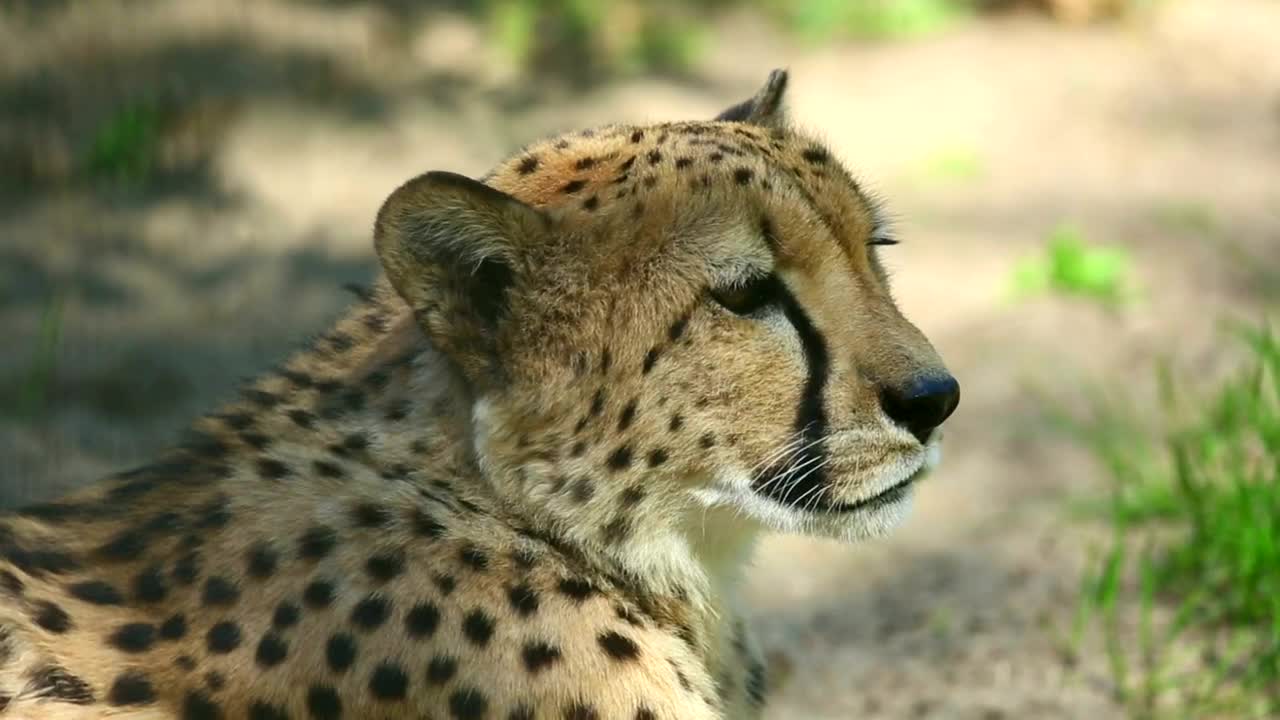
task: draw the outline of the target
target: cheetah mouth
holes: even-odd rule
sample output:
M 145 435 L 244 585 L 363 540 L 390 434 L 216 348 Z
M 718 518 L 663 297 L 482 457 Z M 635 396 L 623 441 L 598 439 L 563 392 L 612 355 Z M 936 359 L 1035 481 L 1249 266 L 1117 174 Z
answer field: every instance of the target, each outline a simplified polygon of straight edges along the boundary
M 873 511 L 904 500 L 909 493 L 912 485 L 929 471 L 930 465 L 927 460 L 905 476 L 871 496 L 848 502 L 841 502 L 832 497 L 836 485 L 831 477 L 821 470 L 804 474 L 804 482 L 777 482 L 781 478 L 786 477 L 787 471 L 767 476 L 751 486 L 753 493 L 790 509 L 804 513 L 824 515 L 845 515 L 863 511 Z
M 927 467 L 922 466 L 905 478 L 889 487 L 870 497 L 847 503 L 833 502 L 824 497 L 815 506 L 808 508 L 809 511 L 826 514 L 847 514 L 860 511 L 875 509 L 899 502 L 907 496 L 913 484 L 927 473 Z

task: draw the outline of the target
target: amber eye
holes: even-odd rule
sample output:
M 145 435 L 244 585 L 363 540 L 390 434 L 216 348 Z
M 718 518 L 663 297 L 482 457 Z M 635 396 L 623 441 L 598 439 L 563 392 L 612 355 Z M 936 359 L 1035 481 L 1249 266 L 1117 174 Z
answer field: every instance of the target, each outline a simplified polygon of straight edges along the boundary
M 711 289 L 710 294 L 715 301 L 733 313 L 740 315 L 749 315 L 764 307 L 777 302 L 780 296 L 780 287 L 778 278 L 772 274 L 753 277 L 732 286 Z

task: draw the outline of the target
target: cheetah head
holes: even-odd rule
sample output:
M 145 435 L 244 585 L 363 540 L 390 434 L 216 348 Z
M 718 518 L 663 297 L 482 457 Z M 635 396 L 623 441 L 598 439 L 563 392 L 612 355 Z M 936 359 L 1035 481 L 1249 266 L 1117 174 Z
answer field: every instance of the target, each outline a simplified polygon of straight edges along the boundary
M 777 70 L 757 94 L 711 121 L 609 127 L 563 136 L 527 147 L 480 181 L 444 172 L 429 172 L 396 189 L 379 212 L 374 239 L 384 270 L 432 343 L 450 359 L 471 393 L 474 446 L 480 464 L 502 495 L 589 542 L 616 546 L 688 514 L 726 506 L 745 523 L 852 539 L 880 533 L 898 521 L 909 503 L 913 482 L 938 460 L 939 427 L 959 403 L 958 385 L 923 334 L 899 313 L 877 254 L 894 242 L 866 194 L 822 144 L 789 126 L 781 109 L 787 74 Z

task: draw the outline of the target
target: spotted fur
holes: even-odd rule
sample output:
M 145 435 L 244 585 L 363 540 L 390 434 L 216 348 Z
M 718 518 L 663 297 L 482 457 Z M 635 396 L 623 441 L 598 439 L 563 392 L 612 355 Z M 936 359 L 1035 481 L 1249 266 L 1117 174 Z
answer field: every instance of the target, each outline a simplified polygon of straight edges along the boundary
M 194 424 L 187 441 L 148 466 L 110 477 L 74 495 L 0 517 L 0 718 L 334 720 L 345 718 L 668 720 L 757 717 L 770 683 L 734 592 L 756 534 L 768 528 L 855 538 L 883 531 L 902 514 L 911 482 L 936 456 L 937 426 L 955 406 L 956 392 L 930 345 L 895 309 L 873 245 L 890 242 L 872 203 L 824 146 L 787 125 L 780 110 L 786 76 L 777 72 L 756 96 L 713 121 L 607 127 L 534 143 L 479 181 L 431 172 L 396 189 L 379 213 L 373 235 L 387 277 L 311 346 L 245 388 L 240 398 Z

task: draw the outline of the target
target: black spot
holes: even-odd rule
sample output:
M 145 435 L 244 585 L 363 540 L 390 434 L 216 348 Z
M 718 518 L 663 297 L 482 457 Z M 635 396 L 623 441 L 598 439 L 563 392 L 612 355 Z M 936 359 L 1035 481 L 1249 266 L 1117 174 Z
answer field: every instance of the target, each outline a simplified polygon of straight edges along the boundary
M 352 433 L 343 438 L 340 455 L 355 452 L 359 452 L 367 449 L 369 444 L 368 437 L 362 433 Z
M 107 699 L 110 705 L 119 706 L 149 704 L 155 702 L 156 696 L 154 689 L 148 677 L 137 671 L 129 670 L 116 677 L 108 693 Z
M 657 720 L 656 714 L 651 710 L 645 707 L 643 707 L 637 710 L 634 720 Z
M 304 589 L 303 600 L 306 605 L 313 609 L 322 609 L 327 607 L 333 602 L 335 591 L 334 584 L 328 580 L 321 578 L 311 581 Z
M 248 720 L 289 720 L 288 714 L 283 710 L 277 707 L 262 701 L 254 701 L 249 708 Z
M 167 588 L 162 570 L 158 565 L 152 565 L 137 574 L 133 581 L 133 596 L 136 601 L 143 603 L 156 603 L 164 600 L 167 595 Z
M 436 606 L 428 602 L 422 602 L 410 609 L 405 618 L 405 627 L 410 636 L 417 637 L 431 637 L 438 628 L 441 617 L 440 612 Z
M 40 666 L 32 673 L 26 691 L 39 698 L 79 705 L 91 704 L 94 700 L 94 694 L 91 687 L 80 677 L 72 674 L 63 667 L 55 664 Z
M 313 720 L 340 720 L 342 712 L 342 706 L 340 698 L 335 689 L 326 685 L 314 685 L 307 692 L 307 708 Z
M 598 591 L 590 582 L 580 578 L 566 578 L 559 581 L 558 588 L 561 593 L 577 602 L 583 601 Z
M 287 416 L 294 424 L 303 429 L 313 429 L 316 418 L 314 414 L 306 410 L 299 408 L 288 410 Z
M 482 571 L 488 568 L 488 556 L 481 550 L 472 545 L 468 544 L 460 551 L 460 558 L 464 564 L 476 571 Z
M 649 151 L 647 157 L 649 162 L 653 165 L 660 163 L 662 159 L 662 155 L 660 151 L 656 149 Z
M 562 192 L 566 194 L 572 194 L 581 190 L 586 184 L 585 180 L 576 179 L 578 180 L 573 180 L 565 184 L 561 189 Z
M 232 605 L 239 599 L 240 591 L 238 587 L 226 578 L 219 576 L 211 576 L 206 581 L 203 596 L 203 603 L 206 607 L 219 606 L 223 607 Z
M 746 681 L 746 690 L 752 704 L 759 707 L 764 704 L 767 693 L 767 678 L 765 666 L 759 662 L 754 662 L 749 666 Z
M 620 416 L 618 426 L 618 431 L 624 431 L 628 429 L 634 421 L 637 411 L 637 400 L 633 399 L 625 406 Z
M 433 582 L 440 591 L 442 595 L 447 596 L 451 594 L 456 586 L 456 581 L 451 575 L 434 574 L 432 578 Z
M 480 720 L 485 716 L 488 706 L 488 702 L 484 695 L 478 690 L 470 687 L 462 687 L 452 693 L 449 699 L 449 705 L 451 714 L 455 720 Z
M 411 515 L 411 524 L 415 533 L 420 536 L 432 538 L 438 538 L 444 533 L 444 527 L 437 520 L 429 515 L 419 508 L 415 508 Z
M 522 175 L 527 175 L 535 171 L 539 165 L 539 159 L 535 156 L 530 155 L 523 158 L 518 165 L 517 168 L 518 173 Z
M 590 211 L 597 209 L 599 202 L 598 196 L 594 195 L 585 200 L 582 205 L 583 209 Z
M 561 659 L 561 651 L 556 647 L 544 642 L 539 641 L 525 644 L 522 650 L 522 658 L 526 669 L 529 673 L 534 674 L 546 669 Z
M 641 130 L 635 130 L 632 134 L 630 138 L 632 143 L 638 143 L 642 141 L 644 137 L 644 132 Z
M 267 541 L 261 541 L 254 544 L 247 553 L 246 561 L 248 576 L 257 579 L 266 579 L 273 575 L 278 565 L 278 557 L 275 551 Z
M 591 706 L 578 700 L 565 709 L 564 720 L 598 720 L 599 716 L 595 709 Z
M 677 341 L 683 334 L 687 327 L 689 320 L 689 316 L 683 316 L 674 322 L 668 329 L 668 337 L 671 342 Z
M 129 529 L 117 534 L 96 549 L 95 554 L 103 559 L 116 561 L 127 560 L 132 560 L 143 554 L 146 548 L 146 535 L 138 529 Z
M 593 396 L 589 411 L 590 416 L 599 416 L 603 410 L 605 401 L 604 390 L 601 388 L 596 390 L 595 394 Z
M 211 627 L 206 636 L 206 644 L 210 653 L 221 654 L 226 654 L 239 647 L 241 640 L 241 632 L 238 625 L 230 621 L 220 621 Z
M 159 635 L 162 640 L 175 640 L 180 639 L 185 636 L 187 627 L 184 614 L 179 613 L 171 616 L 162 623 L 159 629 Z
M 72 622 L 68 614 L 58 605 L 49 601 L 42 600 L 35 603 L 33 616 L 37 625 L 53 634 L 64 634 L 72 628 Z
M 625 517 L 616 517 L 602 528 L 602 536 L 605 543 L 610 544 L 616 544 L 621 542 L 627 538 L 631 532 L 631 526 Z
M 305 531 L 300 540 L 300 554 L 304 559 L 317 560 L 327 556 L 334 548 L 337 540 L 336 533 L 330 528 L 323 526 L 313 526 Z
M 272 440 L 266 436 L 260 433 L 246 431 L 239 434 L 241 440 L 255 449 L 259 451 L 264 451 L 272 445 Z
M 658 448 L 652 451 L 651 451 L 648 457 L 648 463 L 649 467 L 657 467 L 666 462 L 669 458 L 668 451 L 662 448 Z
M 336 673 L 343 673 L 354 663 L 357 650 L 355 640 L 352 636 L 346 633 L 338 633 L 331 636 L 326 643 L 326 660 L 329 668 Z
M 457 671 L 458 663 L 455 658 L 448 656 L 434 656 L 429 664 L 427 671 L 427 679 L 430 684 L 435 685 L 441 685 L 451 680 Z
M 387 421 L 396 422 L 403 420 L 408 416 L 410 408 L 409 403 L 401 398 L 392 402 L 386 410 L 383 416 Z
M 263 668 L 273 667 L 284 661 L 288 654 L 288 646 L 282 637 L 275 631 L 268 631 L 260 640 L 255 656 L 256 663 Z
M 68 586 L 67 591 L 73 597 L 97 605 L 120 605 L 123 601 L 123 596 L 115 587 L 102 581 L 92 580 L 74 583 Z
M 205 684 L 210 690 L 216 692 L 222 690 L 226 684 L 226 679 L 223 674 L 215 670 L 211 670 L 205 674 Z
M 594 494 L 594 489 L 589 476 L 581 476 L 574 484 L 572 490 L 572 496 L 573 500 L 579 503 L 586 503 Z
M 272 622 L 274 627 L 281 629 L 286 629 L 296 624 L 300 618 L 300 609 L 296 604 L 286 601 L 282 601 L 275 609 Z
M 828 158 L 828 154 L 825 149 L 815 146 L 807 149 L 802 153 L 802 157 L 807 161 L 814 164 L 823 164 L 827 162 Z
M 536 613 L 539 607 L 539 598 L 535 590 L 529 584 L 521 584 L 508 589 L 508 598 L 513 610 L 523 617 L 528 617 Z
M 623 445 L 618 448 L 608 457 L 607 462 L 608 467 L 614 471 L 620 471 L 629 467 L 631 463 L 633 451 L 629 445 Z
M 648 350 L 645 356 L 642 366 L 642 374 L 647 374 L 652 371 L 660 355 L 660 351 L 656 346 Z
M 713 435 L 709 433 L 705 433 L 699 439 L 699 446 L 703 449 L 709 449 L 715 446 L 715 440 Z
M 472 610 L 464 619 L 462 628 L 465 635 L 475 646 L 482 647 L 487 645 L 494 633 L 494 620 L 481 610 Z
M 570 456 L 575 458 L 580 457 L 585 453 L 586 445 L 583 441 L 576 441 L 572 446 L 570 450 Z M 560 479 L 567 482 L 567 479 L 560 475 Z M 559 487 L 563 488 L 563 482 L 559 483 Z M 558 491 L 559 488 L 554 488 Z
M 197 666 L 195 659 L 190 656 L 190 655 L 179 655 L 175 660 L 175 665 L 180 669 L 186 672 L 192 672 Z
M 681 157 L 676 160 L 675 167 L 678 169 L 684 169 L 688 167 L 693 164 L 693 159 L 686 157 Z
M 391 515 L 386 509 L 374 503 L 368 502 L 360 502 L 353 507 L 351 513 L 353 524 L 359 528 L 376 528 L 388 526 L 391 521 Z
M 371 578 L 378 582 L 386 582 L 394 578 L 403 572 L 405 564 L 404 552 L 396 550 L 372 555 L 366 562 L 366 571 Z
M 261 458 L 256 462 L 257 471 L 260 477 L 267 480 L 278 480 L 288 476 L 291 472 L 291 468 L 283 462 L 273 458 Z
M 307 389 L 313 386 L 313 378 L 307 373 L 287 368 L 283 368 L 278 371 L 280 375 L 297 388 L 302 389 Z
M 620 496 L 620 505 L 625 508 L 633 507 L 641 501 L 645 497 L 645 493 L 643 489 L 635 486 L 626 488 Z
M 223 716 L 221 708 L 206 695 L 199 691 L 188 691 L 184 700 L 182 716 L 182 720 L 221 720 Z
M 401 667 L 388 661 L 383 661 L 375 667 L 370 677 L 369 686 L 370 693 L 377 699 L 385 701 L 402 700 L 406 696 L 408 685 L 408 676 Z
M 351 622 L 361 629 L 369 630 L 378 627 L 386 620 L 390 610 L 388 600 L 381 595 L 374 594 L 363 599 L 353 607 L 351 615 Z
M 3 587 L 4 591 L 13 596 L 21 596 L 25 589 L 25 583 L 13 573 L 7 570 L 0 571 L 0 587 Z
M 318 476 L 331 479 L 338 479 L 346 477 L 346 472 L 341 465 L 336 462 L 328 460 L 317 460 L 312 463 L 312 468 Z
M 184 554 L 175 563 L 172 573 L 174 581 L 184 585 L 190 585 L 194 583 L 198 577 L 200 560 L 198 553 L 193 551 Z
M 584 157 L 577 160 L 574 167 L 578 170 L 584 170 L 589 169 L 597 163 L 596 159 L 591 157 Z
M 603 650 L 614 660 L 625 661 L 636 660 L 639 656 L 640 650 L 633 640 L 616 632 L 611 631 L 599 635 L 597 639 Z
M 130 653 L 137 653 L 146 651 L 153 645 L 156 637 L 156 629 L 154 625 L 147 623 L 128 623 L 117 628 L 107 639 L 108 644 L 120 651 Z

